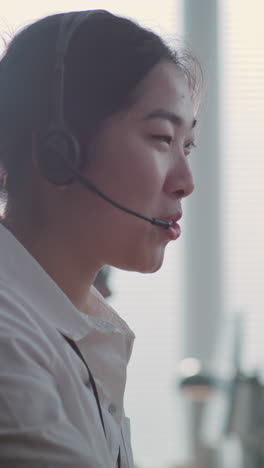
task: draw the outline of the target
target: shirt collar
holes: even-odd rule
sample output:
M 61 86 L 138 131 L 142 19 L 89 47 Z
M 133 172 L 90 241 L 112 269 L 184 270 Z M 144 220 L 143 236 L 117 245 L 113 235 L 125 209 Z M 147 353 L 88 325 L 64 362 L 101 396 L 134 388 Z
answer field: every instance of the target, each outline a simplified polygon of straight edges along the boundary
M 106 302 L 96 289 L 92 287 L 89 294 L 89 301 L 85 310 L 81 312 L 77 309 L 58 286 L 40 265 L 14 236 L 11 232 L 0 223 L 0 248 L 1 252 L 0 273 L 0 281 L 7 289 L 11 289 L 33 306 L 33 308 L 46 317 L 47 321 L 61 332 L 76 341 L 81 340 L 95 328 L 105 331 L 116 331 L 125 335 L 131 343 L 135 336 L 128 326 Z

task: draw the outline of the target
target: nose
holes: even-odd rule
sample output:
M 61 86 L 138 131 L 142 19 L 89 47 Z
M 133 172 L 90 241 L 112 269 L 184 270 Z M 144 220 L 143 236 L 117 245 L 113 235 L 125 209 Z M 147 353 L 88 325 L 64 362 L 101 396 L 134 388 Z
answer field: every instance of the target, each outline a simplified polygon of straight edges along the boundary
M 194 188 L 194 184 L 192 172 L 190 168 L 188 160 L 186 156 L 182 155 L 176 162 L 174 166 L 168 176 L 165 186 L 165 191 L 169 192 L 178 198 L 183 198 L 189 196 L 193 192 Z

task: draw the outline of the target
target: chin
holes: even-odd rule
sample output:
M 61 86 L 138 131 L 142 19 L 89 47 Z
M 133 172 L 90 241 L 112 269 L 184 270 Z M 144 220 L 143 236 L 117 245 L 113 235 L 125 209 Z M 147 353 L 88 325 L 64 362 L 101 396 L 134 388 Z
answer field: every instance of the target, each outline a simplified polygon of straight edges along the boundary
M 141 265 L 138 265 L 138 269 L 136 271 L 140 272 L 141 273 L 149 273 L 149 274 L 157 272 L 161 267 L 163 263 L 164 257 L 164 251 L 158 255 L 154 255 L 150 258 L 152 259 L 146 259 L 144 265 L 141 261 Z
M 127 271 L 131 271 L 141 273 L 149 274 L 157 272 L 161 267 L 163 263 L 164 257 L 164 253 L 165 249 L 164 248 L 153 249 L 146 252 L 146 248 L 135 253 L 135 249 L 132 255 L 132 248 L 130 251 L 129 255 L 125 255 L 117 261 L 108 263 L 117 268 Z

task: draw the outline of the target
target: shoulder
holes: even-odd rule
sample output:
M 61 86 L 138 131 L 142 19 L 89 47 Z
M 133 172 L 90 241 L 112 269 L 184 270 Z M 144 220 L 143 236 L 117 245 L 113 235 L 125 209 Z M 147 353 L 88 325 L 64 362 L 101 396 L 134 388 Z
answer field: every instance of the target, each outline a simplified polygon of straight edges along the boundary
M 7 366 L 10 370 L 12 365 L 16 366 L 18 361 L 22 367 L 28 367 L 29 363 L 34 367 L 34 361 L 37 367 L 39 367 L 51 370 L 54 364 L 54 358 L 55 350 L 52 344 L 52 330 L 48 329 L 44 319 L 42 324 L 38 317 L 34 312 L 32 305 L 24 299 L 22 295 L 0 282 L 0 369 L 3 370 Z M 58 334 L 54 329 L 54 333 Z

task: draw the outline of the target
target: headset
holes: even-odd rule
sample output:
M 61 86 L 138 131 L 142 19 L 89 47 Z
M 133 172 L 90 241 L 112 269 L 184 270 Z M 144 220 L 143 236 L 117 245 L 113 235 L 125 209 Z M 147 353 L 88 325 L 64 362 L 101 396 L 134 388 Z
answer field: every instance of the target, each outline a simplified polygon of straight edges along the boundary
M 65 59 L 70 41 L 74 33 L 82 23 L 97 12 L 98 10 L 86 11 L 65 13 L 62 17 L 59 29 L 56 46 L 56 53 L 53 83 L 53 97 L 51 121 L 49 125 L 48 130 L 40 147 L 38 160 L 42 173 L 49 182 L 56 185 L 67 185 L 73 182 L 76 177 L 74 171 L 79 172 L 81 165 L 81 155 L 79 142 L 65 122 L 64 95 L 65 65 Z
M 159 227 L 166 230 L 171 227 L 172 222 L 146 216 L 127 208 L 113 200 L 105 194 L 91 181 L 81 173 L 81 166 L 82 166 L 80 145 L 78 140 L 68 127 L 65 121 L 64 102 L 65 59 L 70 41 L 76 31 L 80 25 L 96 14 L 111 14 L 104 10 L 89 10 L 87 11 L 71 12 L 63 15 L 60 23 L 56 46 L 56 53 L 53 88 L 53 105 L 51 121 L 46 135 L 42 143 L 38 152 L 38 161 L 40 169 L 45 178 L 51 183 L 60 186 L 64 186 L 73 183 L 76 179 L 84 186 L 111 204 L 119 209 Z

